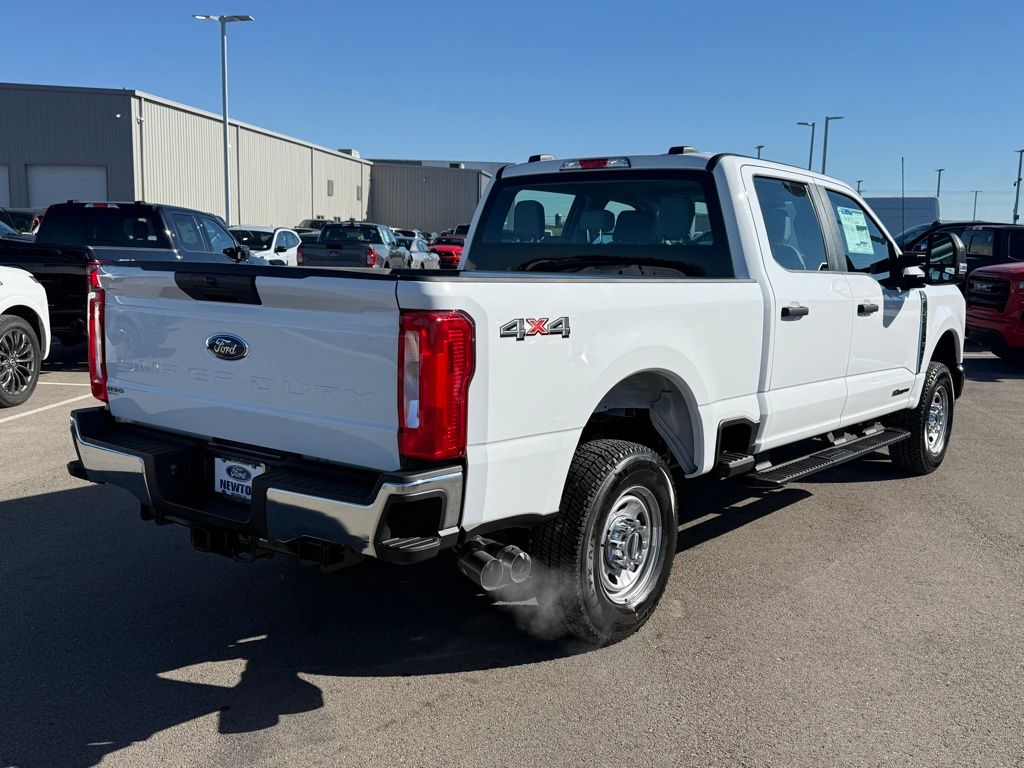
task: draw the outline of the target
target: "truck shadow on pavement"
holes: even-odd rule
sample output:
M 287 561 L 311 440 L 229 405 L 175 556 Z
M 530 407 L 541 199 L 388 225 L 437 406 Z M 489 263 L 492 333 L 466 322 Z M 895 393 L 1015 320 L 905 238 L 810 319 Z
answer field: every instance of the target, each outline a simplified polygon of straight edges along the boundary
M 984 357 L 971 357 L 964 360 L 964 368 L 966 376 L 969 381 L 986 382 L 993 382 L 1019 380 L 1024 378 L 1024 360 L 1004 360 L 993 355 Z M 965 394 L 970 392 L 966 389 Z
M 0 733 L 0 765 L 24 768 L 93 766 L 110 753 L 197 718 L 213 717 L 221 734 L 244 733 L 274 727 L 283 715 L 313 711 L 324 706 L 324 694 L 314 681 L 318 675 L 391 678 L 482 670 L 553 660 L 593 650 L 576 642 L 543 640 L 525 631 L 543 620 L 536 605 L 498 607 L 457 572 L 451 555 L 407 569 L 371 563 L 325 575 L 282 557 L 246 565 L 192 551 L 185 528 L 142 522 L 125 494 L 102 486 L 88 486 L 0 503 L 0 525 L 9 555 L 0 565 L 0 690 L 4 691 Z M 708 483 L 695 497 L 687 521 L 726 509 L 725 513 L 682 532 L 683 547 L 694 546 L 809 495 L 805 491 L 772 492 L 739 509 L 736 489 Z

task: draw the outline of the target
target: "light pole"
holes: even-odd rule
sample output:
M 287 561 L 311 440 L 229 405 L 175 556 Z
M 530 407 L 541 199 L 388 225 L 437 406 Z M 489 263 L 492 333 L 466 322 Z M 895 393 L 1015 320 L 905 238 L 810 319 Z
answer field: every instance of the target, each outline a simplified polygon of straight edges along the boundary
M 937 185 L 936 198 L 940 197 L 941 185 L 941 178 L 942 174 L 945 169 L 944 168 L 936 169 L 937 173 Z
M 825 118 L 823 144 L 823 153 L 821 171 L 824 175 L 826 168 L 829 125 L 830 121 L 844 119 L 844 116 L 826 116 Z
M 761 157 L 761 153 L 765 145 L 761 144 L 755 146 L 755 148 L 757 152 L 757 158 L 760 159 Z
M 812 169 L 813 161 L 813 157 L 816 122 L 813 121 L 809 122 L 802 121 L 797 123 L 797 125 L 808 126 L 811 130 L 810 148 L 809 153 L 808 170 Z
M 863 179 L 858 179 L 860 180 L 856 180 L 856 191 L 858 195 L 861 193 L 861 186 Z
M 973 209 L 972 220 L 977 221 L 977 202 L 978 198 L 979 190 L 973 190 L 974 198 L 974 205 Z
M 225 221 L 229 226 L 231 223 L 231 208 L 229 142 L 228 95 L 227 52 L 227 23 L 252 21 L 254 17 L 247 15 L 200 15 L 194 14 L 193 18 L 197 20 L 206 20 L 219 22 L 221 29 L 221 63 L 222 85 L 223 115 L 224 186 L 225 190 Z
M 1019 217 L 1019 209 L 1020 191 L 1022 179 L 1022 162 L 1024 162 L 1024 148 L 1017 151 L 1019 157 L 1018 162 L 1018 169 L 1017 178 L 1015 184 L 1016 188 L 1014 209 L 1012 223 L 1017 224 Z

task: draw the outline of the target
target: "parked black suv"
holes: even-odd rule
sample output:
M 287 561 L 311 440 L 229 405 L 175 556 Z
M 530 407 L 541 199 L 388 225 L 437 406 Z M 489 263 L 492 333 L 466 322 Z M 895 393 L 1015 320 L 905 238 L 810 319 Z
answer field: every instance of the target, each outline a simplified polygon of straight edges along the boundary
M 33 243 L 0 238 L 0 265 L 20 267 L 33 274 L 46 289 L 53 337 L 68 345 L 77 344 L 86 338 L 87 265 L 93 261 L 194 261 L 229 263 L 249 258 L 249 249 L 238 245 L 219 217 L 191 209 L 137 202 L 99 202 L 87 203 L 71 201 L 48 207 Z

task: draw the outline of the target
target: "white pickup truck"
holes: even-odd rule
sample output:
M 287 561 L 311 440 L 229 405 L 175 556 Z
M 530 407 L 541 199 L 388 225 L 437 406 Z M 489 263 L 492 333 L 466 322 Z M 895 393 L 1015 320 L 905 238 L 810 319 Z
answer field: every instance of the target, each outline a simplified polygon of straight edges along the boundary
M 454 548 L 460 569 L 487 590 L 528 579 L 532 562 L 548 582 L 538 598 L 551 601 L 567 630 L 593 643 L 615 642 L 641 627 L 660 599 L 676 552 L 678 509 L 687 507 L 687 478 L 714 473 L 774 487 L 883 448 L 909 474 L 929 473 L 943 461 L 963 380 L 964 302 L 954 279 L 962 244 L 952 235 L 933 239 L 927 254 L 903 254 L 855 191 L 839 181 L 789 166 L 734 155 L 671 151 L 666 155 L 535 161 L 502 169 L 476 212 L 459 272 L 426 274 L 394 271 L 165 264 L 105 265 L 94 272 L 90 314 L 93 393 L 106 404 L 71 415 L 78 460 L 68 467 L 74 476 L 124 487 L 139 497 L 143 518 L 189 525 L 195 547 L 245 560 L 285 552 L 330 568 L 368 556 L 396 563 L 412 563 Z

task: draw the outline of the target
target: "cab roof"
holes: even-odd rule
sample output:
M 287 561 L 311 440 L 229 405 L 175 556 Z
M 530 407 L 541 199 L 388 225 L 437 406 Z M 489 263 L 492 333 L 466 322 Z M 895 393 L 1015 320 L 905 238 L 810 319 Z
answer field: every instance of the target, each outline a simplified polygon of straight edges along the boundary
M 563 172 L 564 164 L 600 158 L 624 158 L 629 161 L 629 170 L 660 170 L 681 169 L 713 171 L 718 165 L 754 165 L 760 168 L 794 172 L 818 181 L 826 181 L 850 188 L 845 182 L 807 169 L 761 158 L 757 158 L 731 153 L 686 152 L 677 154 L 641 155 L 621 155 L 612 154 L 587 158 L 572 157 L 541 160 L 506 166 L 498 172 L 497 177 L 502 178 Z M 564 173 L 586 173 L 586 170 L 573 169 Z M 627 170 L 624 168 L 611 168 L 608 170 Z

